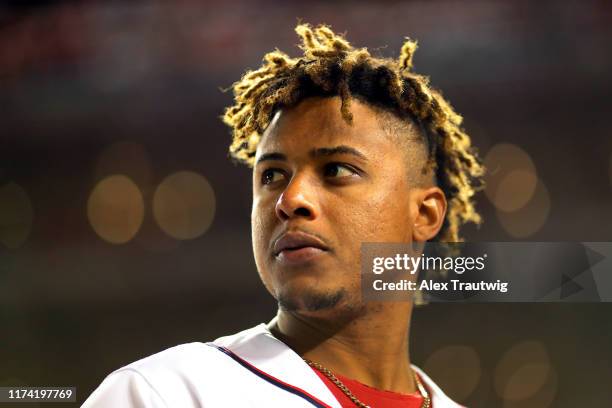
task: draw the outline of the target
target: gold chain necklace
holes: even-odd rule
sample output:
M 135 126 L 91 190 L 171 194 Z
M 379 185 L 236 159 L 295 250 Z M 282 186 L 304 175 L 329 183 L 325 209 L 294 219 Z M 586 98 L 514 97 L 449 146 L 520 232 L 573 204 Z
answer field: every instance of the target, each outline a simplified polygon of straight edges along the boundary
M 372 408 L 359 400 L 331 371 L 320 364 L 306 359 L 303 360 L 310 366 L 316 369 L 322 373 L 344 393 L 355 405 L 361 408 Z M 413 372 L 414 378 L 420 393 L 423 398 L 423 402 L 421 408 L 431 408 L 431 401 L 428 393 L 414 370 Z

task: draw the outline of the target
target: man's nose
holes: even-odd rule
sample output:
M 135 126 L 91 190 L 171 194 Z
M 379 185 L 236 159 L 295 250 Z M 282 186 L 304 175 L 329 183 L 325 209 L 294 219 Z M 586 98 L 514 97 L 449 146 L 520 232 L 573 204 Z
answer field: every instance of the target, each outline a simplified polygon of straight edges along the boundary
M 299 175 L 295 174 L 290 181 L 282 193 L 277 200 L 275 208 L 277 216 L 283 221 L 297 217 L 303 217 L 307 219 L 315 219 L 318 215 L 318 211 L 316 205 L 316 192 L 312 180 L 305 174 Z

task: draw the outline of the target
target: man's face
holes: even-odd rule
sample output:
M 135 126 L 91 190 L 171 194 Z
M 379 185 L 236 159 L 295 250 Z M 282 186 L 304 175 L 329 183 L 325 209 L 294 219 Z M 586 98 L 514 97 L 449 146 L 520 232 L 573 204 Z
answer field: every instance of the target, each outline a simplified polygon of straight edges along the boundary
M 278 112 L 258 144 L 253 179 L 252 236 L 256 264 L 264 284 L 283 309 L 314 313 L 340 307 L 357 308 L 360 304 L 360 247 L 362 242 L 411 242 L 416 207 L 411 199 L 416 177 L 424 165 L 423 146 L 416 142 L 408 143 L 414 151 L 406 153 L 406 143 L 397 144 L 397 139 L 408 135 L 391 135 L 380 114 L 368 105 L 352 98 L 353 125 L 348 124 L 341 116 L 339 97 L 306 99 L 296 107 Z

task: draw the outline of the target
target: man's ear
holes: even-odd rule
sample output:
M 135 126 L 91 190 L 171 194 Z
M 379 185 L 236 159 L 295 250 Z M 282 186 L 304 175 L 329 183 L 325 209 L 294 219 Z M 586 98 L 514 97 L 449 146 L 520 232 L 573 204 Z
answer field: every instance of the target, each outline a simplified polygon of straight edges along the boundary
M 413 190 L 413 231 L 412 235 L 413 241 L 420 242 L 428 241 L 436 236 L 444 223 L 447 207 L 447 203 L 445 195 L 438 186 L 423 188 L 417 188 Z

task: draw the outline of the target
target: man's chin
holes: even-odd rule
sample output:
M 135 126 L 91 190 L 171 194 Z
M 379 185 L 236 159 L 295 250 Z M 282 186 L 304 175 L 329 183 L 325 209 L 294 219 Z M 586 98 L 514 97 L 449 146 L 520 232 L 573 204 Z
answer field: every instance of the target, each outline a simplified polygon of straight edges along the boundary
M 345 288 L 341 288 L 333 291 L 318 291 L 308 290 L 282 291 L 278 294 L 277 299 L 280 309 L 288 312 L 309 313 L 332 311 L 340 307 L 347 297 L 347 292 Z

